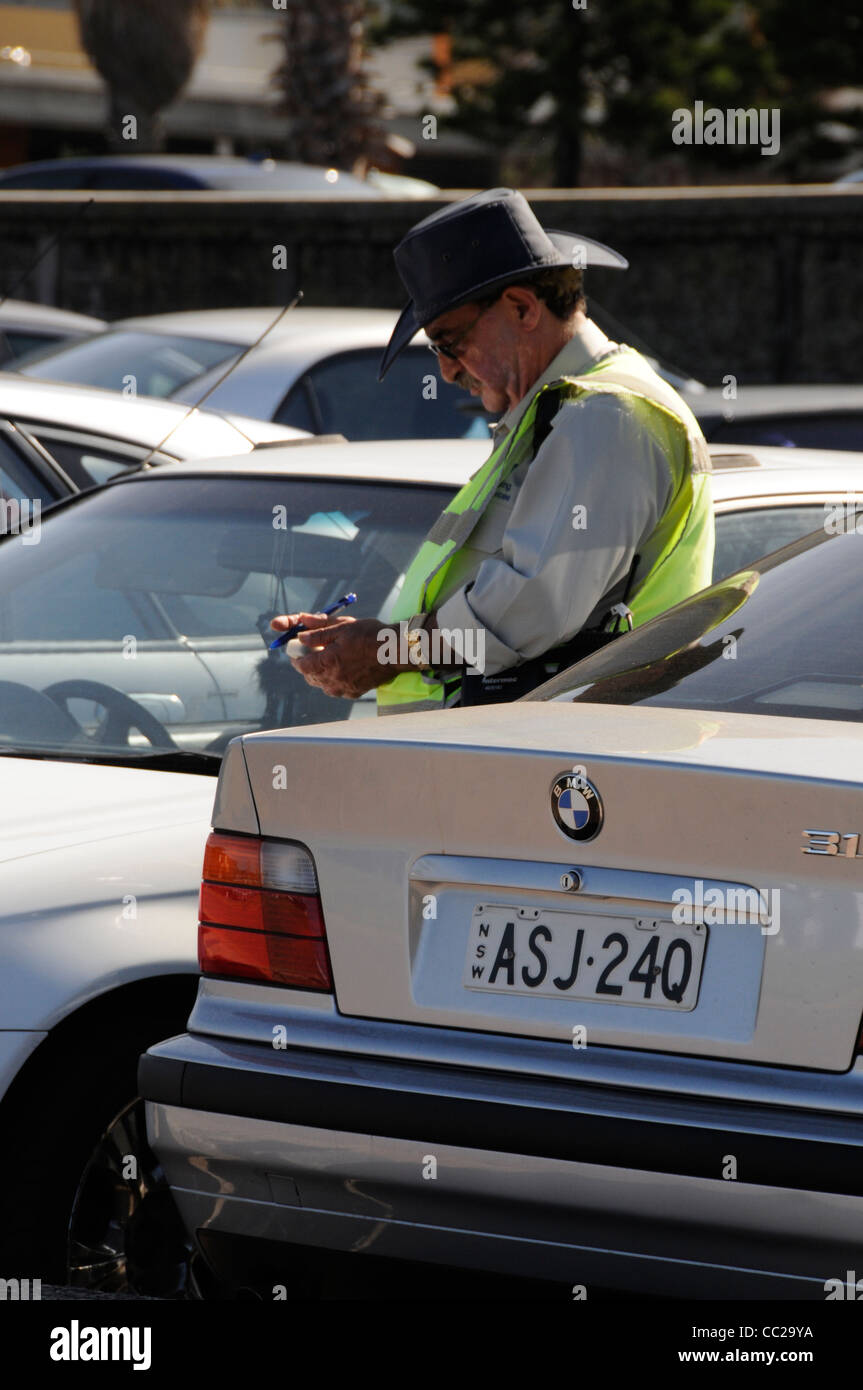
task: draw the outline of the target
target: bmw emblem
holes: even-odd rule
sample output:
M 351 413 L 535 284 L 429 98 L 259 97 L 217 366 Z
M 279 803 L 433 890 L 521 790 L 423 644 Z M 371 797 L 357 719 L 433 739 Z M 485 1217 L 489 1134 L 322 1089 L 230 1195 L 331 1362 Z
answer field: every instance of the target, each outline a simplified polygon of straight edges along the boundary
M 582 842 L 592 840 L 598 833 L 603 823 L 603 808 L 598 792 L 585 776 L 576 771 L 560 774 L 551 788 L 551 809 L 556 824 L 571 839 Z

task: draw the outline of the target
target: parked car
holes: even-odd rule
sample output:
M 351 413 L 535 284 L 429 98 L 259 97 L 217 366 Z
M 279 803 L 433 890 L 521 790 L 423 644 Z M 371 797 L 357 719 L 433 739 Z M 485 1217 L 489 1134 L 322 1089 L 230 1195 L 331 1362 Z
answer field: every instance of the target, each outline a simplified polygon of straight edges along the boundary
M 346 197 L 363 200 L 386 197 L 385 187 L 365 182 L 342 170 L 286 161 L 201 155 L 134 154 L 78 157 L 37 161 L 0 170 L 0 193 L 18 189 L 171 190 L 199 191 L 213 189 L 271 193 L 276 192 L 304 196 Z
M 711 442 L 829 449 L 855 451 L 863 450 L 863 385 L 788 385 L 739 386 L 733 399 L 727 399 L 721 387 L 696 391 L 684 390 L 683 395 L 698 419 L 706 438 Z
M 440 383 L 423 334 L 401 355 L 382 383 L 376 380 L 380 358 L 398 316 L 389 310 L 294 308 L 209 396 L 206 406 L 272 420 L 316 433 L 343 433 L 347 439 L 489 437 L 489 416 L 470 393 Z M 120 320 L 96 338 L 27 356 L 19 365 L 25 375 L 118 390 L 132 376 L 138 393 L 195 403 L 278 317 L 278 307 L 180 312 Z M 650 362 L 686 399 L 710 442 L 863 450 L 863 386 L 740 386 L 735 400 L 726 399 L 721 388 L 710 388 L 651 356 Z M 598 309 L 595 318 L 613 338 L 622 328 Z
M 0 1121 L 5 1140 L 0 1158 L 0 1270 L 107 1287 L 124 1282 L 168 1296 L 185 1288 L 185 1252 L 169 1238 L 157 1175 L 147 1170 L 132 1100 L 137 1056 L 149 1043 L 183 1028 L 195 991 L 195 896 L 221 752 L 235 730 L 320 717 L 325 698 L 306 689 L 279 652 L 266 655 L 267 614 L 309 601 L 347 573 L 370 608 L 383 605 L 438 511 L 478 463 L 477 444 L 406 445 L 271 447 L 208 466 L 170 465 L 115 480 L 57 505 L 43 518 L 38 546 L 12 535 L 0 542 L 0 787 L 3 791 L 0 842 Z M 126 1154 L 141 1155 L 137 1185 L 145 1210 L 130 1239 L 102 1133 L 121 1110 L 128 1113 L 110 1128 Z M 260 665 L 277 667 L 282 691 L 261 681 Z M 125 1239 L 120 1251 L 110 1248 L 115 1219 Z M 284 529 L 274 524 L 280 507 L 286 508 Z
M 278 307 L 195 311 L 118 320 L 105 335 L 75 345 L 74 351 L 55 351 L 28 359 L 19 367 L 25 375 L 119 390 L 125 378 L 134 377 L 138 394 L 195 403 L 222 377 L 233 360 L 238 364 L 206 400 L 209 409 L 235 411 L 321 434 L 337 432 L 350 439 L 490 437 L 486 417 L 468 392 L 441 384 L 423 334 L 401 356 L 381 384 L 376 380 L 380 359 L 398 316 L 389 310 L 296 308 L 288 312 L 257 348 L 240 362 L 237 356 L 256 342 L 280 313 Z
M 40 498 L 44 507 L 73 492 L 100 485 L 119 472 L 139 465 L 152 451 L 153 463 L 251 451 L 259 444 L 277 440 L 283 442 L 306 437 L 303 431 L 236 415 L 224 416 L 205 410 L 190 413 L 189 407 L 167 402 L 126 397 L 111 392 L 23 379 L 12 373 L 0 373 L 0 490 L 8 496 Z
M 309 1298 L 327 1251 L 352 1256 L 359 1287 L 378 1256 L 551 1281 L 579 1298 L 599 1287 L 686 1298 L 823 1300 L 858 1265 L 863 1231 L 863 850 L 863 654 L 855 638 L 858 584 L 863 583 L 863 510 L 858 531 L 816 533 L 693 597 L 514 704 L 261 733 L 232 742 L 222 767 L 200 891 L 201 988 L 185 1034 L 148 1049 L 139 1072 L 151 1148 L 168 1181 L 210 1297 Z
M 0 300 L 0 368 L 8 369 L 20 358 L 36 350 L 54 346 L 101 332 L 106 326 L 105 320 L 49 306 L 8 298 Z
M 409 560 L 440 510 L 479 465 L 487 443 L 420 441 L 352 444 L 302 441 L 216 461 L 169 462 L 154 470 L 118 474 L 104 486 L 61 502 L 43 518 L 38 546 L 11 534 L 0 543 L 0 883 L 0 1123 L 6 1140 L 0 1152 L 0 1270 L 170 1296 L 188 1287 L 189 1253 L 144 1140 L 134 1075 L 139 1052 L 185 1027 L 197 982 L 195 902 L 216 781 L 225 748 L 234 736 L 337 719 L 374 740 L 374 702 L 329 699 L 295 674 L 283 651 L 267 652 L 273 613 L 321 607 L 353 587 L 363 612 L 386 615 Z M 863 477 L 863 456 L 817 456 L 765 450 L 756 457 L 716 451 L 717 575 L 749 563 L 759 552 L 825 522 L 824 500 L 843 499 Z M 350 820 L 373 826 L 369 800 L 390 806 L 390 781 L 377 782 L 369 760 L 365 788 L 342 802 L 332 833 Z M 471 804 L 511 802 L 505 780 L 485 786 L 479 776 Z M 221 784 L 219 805 L 237 805 L 236 754 Z M 306 801 L 324 804 L 316 776 L 308 776 Z M 361 899 L 364 850 L 354 856 Z M 318 998 L 320 1019 L 332 1003 Z

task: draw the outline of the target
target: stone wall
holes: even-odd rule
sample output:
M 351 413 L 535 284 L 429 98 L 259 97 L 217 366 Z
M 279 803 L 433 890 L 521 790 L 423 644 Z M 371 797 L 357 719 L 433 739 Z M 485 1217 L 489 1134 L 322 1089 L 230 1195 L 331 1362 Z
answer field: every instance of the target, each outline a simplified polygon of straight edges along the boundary
M 658 354 L 713 385 L 731 372 L 741 384 L 776 381 L 863 381 L 863 187 L 819 187 L 538 191 L 529 198 L 543 224 L 583 233 L 609 243 L 630 258 L 629 272 L 589 271 L 587 294 Z M 250 202 L 241 194 L 97 194 L 88 207 L 88 194 L 5 193 L 0 195 L 0 291 L 107 317 L 205 307 L 283 304 L 301 287 L 305 304 L 399 307 L 405 298 L 392 263 L 392 247 L 410 226 L 448 198 L 424 202 L 286 200 L 276 195 Z M 285 246 L 285 269 L 273 269 L 273 247 Z M 39 255 L 43 258 L 20 285 L 18 279 Z

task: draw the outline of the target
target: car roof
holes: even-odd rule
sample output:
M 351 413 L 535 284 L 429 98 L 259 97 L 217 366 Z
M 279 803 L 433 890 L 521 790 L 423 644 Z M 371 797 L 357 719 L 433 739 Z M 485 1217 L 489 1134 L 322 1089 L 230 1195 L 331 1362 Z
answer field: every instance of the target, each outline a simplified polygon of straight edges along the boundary
M 98 332 L 106 327 L 105 320 L 52 306 L 6 298 L 0 304 L 0 325 L 8 321 L 27 326 L 63 329 L 67 328 L 72 332 Z
M 230 476 L 234 474 L 272 478 L 297 476 L 330 479 L 424 483 L 460 487 L 489 454 L 490 440 L 434 440 L 336 441 L 320 436 L 298 441 L 285 447 L 276 445 L 256 449 L 251 456 L 240 459 L 229 457 L 197 461 L 186 464 L 167 464 L 158 470 L 175 478 L 182 476 Z
M 698 416 L 702 417 L 709 414 L 724 415 L 736 421 L 748 416 L 782 414 L 805 414 L 815 411 L 863 410 L 863 386 L 851 384 L 785 384 L 781 385 L 756 385 L 738 388 L 735 399 L 728 399 L 723 393 L 723 388 L 707 388 L 703 391 L 681 393 Z
M 37 421 L 43 424 L 86 431 L 150 448 L 156 448 L 175 425 L 176 429 L 163 451 L 176 457 L 208 458 L 216 451 L 232 450 L 239 454 L 252 448 L 255 443 L 276 439 L 288 440 L 305 437 L 301 430 L 236 415 L 223 416 L 205 409 L 191 414 L 188 407 L 174 402 L 145 397 L 127 397 L 118 392 L 32 379 L 13 372 L 0 372 L 0 416 L 23 422 Z
M 803 494 L 829 495 L 863 487 L 863 453 L 825 449 L 709 444 L 713 468 L 712 483 L 715 502 Z
M 246 345 L 254 343 L 275 320 L 285 306 L 278 306 L 199 310 L 131 317 L 114 321 L 109 327 L 116 330 L 135 329 L 157 333 L 172 333 Z M 398 318 L 397 311 L 373 309 L 299 307 L 289 311 L 269 333 L 261 347 L 291 339 L 300 343 L 312 333 L 350 345 L 352 333 L 370 337 L 374 345 L 385 345 Z
M 228 457 L 165 465 L 157 473 L 163 479 L 191 476 L 226 477 L 240 472 L 243 477 L 306 477 L 433 484 L 458 487 L 464 484 L 489 454 L 491 446 L 489 439 L 348 441 L 312 437 L 286 446 L 274 445 L 256 449 L 251 456 L 238 459 Z M 863 486 L 863 454 L 841 451 L 763 447 L 746 450 L 719 445 L 711 447 L 714 499 L 719 504 L 732 500 L 804 493 L 824 494 L 841 493 L 856 485 Z
M 145 167 L 185 173 L 200 180 L 203 188 L 278 191 L 379 200 L 385 197 L 383 190 L 343 170 L 297 162 L 267 159 L 257 160 L 240 157 L 170 154 L 130 154 L 125 155 L 85 156 L 38 161 L 8 167 L 0 172 L 0 187 L 6 174 L 11 177 L 31 173 L 46 173 L 65 169 L 102 170 L 125 167 Z

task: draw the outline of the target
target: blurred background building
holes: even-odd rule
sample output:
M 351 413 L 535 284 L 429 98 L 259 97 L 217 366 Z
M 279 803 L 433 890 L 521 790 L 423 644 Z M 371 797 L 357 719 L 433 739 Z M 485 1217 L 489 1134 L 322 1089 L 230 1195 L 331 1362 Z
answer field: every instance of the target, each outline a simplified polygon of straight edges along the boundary
M 283 57 L 285 12 L 268 0 L 211 0 L 201 51 L 183 93 L 164 111 L 164 150 L 179 153 L 295 157 L 290 122 L 280 104 L 285 99 L 274 78 Z M 38 160 L 105 152 L 106 87 L 84 48 L 73 0 L 19 0 L 0 4 L 0 167 Z M 438 37 L 429 35 L 399 38 L 375 48 L 367 64 L 371 82 L 386 98 L 382 118 L 387 153 L 377 150 L 376 165 L 453 186 L 476 186 L 496 179 L 500 154 L 487 142 L 460 130 L 437 131 L 433 139 L 422 139 L 422 115 L 444 115 L 454 106 L 442 83 L 425 67 L 441 49 Z
M 619 248 L 632 263 L 626 277 L 591 275 L 590 301 L 692 375 L 717 382 L 730 372 L 747 382 L 857 380 L 863 344 L 858 311 L 863 185 L 833 182 L 863 168 L 863 11 L 846 0 L 679 0 L 662 5 L 633 0 L 539 0 L 508 6 L 497 0 L 9 0 L 0 0 L 0 292 L 107 318 L 172 310 L 284 304 L 301 288 L 307 305 L 396 308 L 404 301 L 391 250 L 422 213 L 457 191 L 508 183 L 525 189 L 544 225 L 575 228 Z M 754 119 L 755 135 L 727 140 L 674 140 L 676 115 L 697 109 Z M 148 151 L 197 166 L 206 195 L 175 193 L 176 181 L 143 182 Z M 762 119 L 778 138 L 764 149 Z M 135 112 L 135 136 L 123 129 Z
M 615 0 L 615 5 L 544 0 L 508 8 L 493 0 L 328 0 L 326 6 L 295 0 L 0 0 L 0 166 L 47 158 L 101 153 L 110 146 L 110 91 L 125 98 L 160 85 L 161 148 L 174 153 L 259 155 L 353 168 L 358 160 L 451 187 L 475 187 L 499 181 L 549 188 L 830 181 L 863 165 L 863 13 L 845 0 L 821 0 L 816 8 L 790 0 L 689 0 L 673 7 L 654 7 L 641 0 Z M 687 146 L 672 141 L 673 112 L 695 106 L 778 111 L 782 137 L 776 152 L 706 141 Z M 327 160 L 310 156 L 322 141 L 333 146 Z

